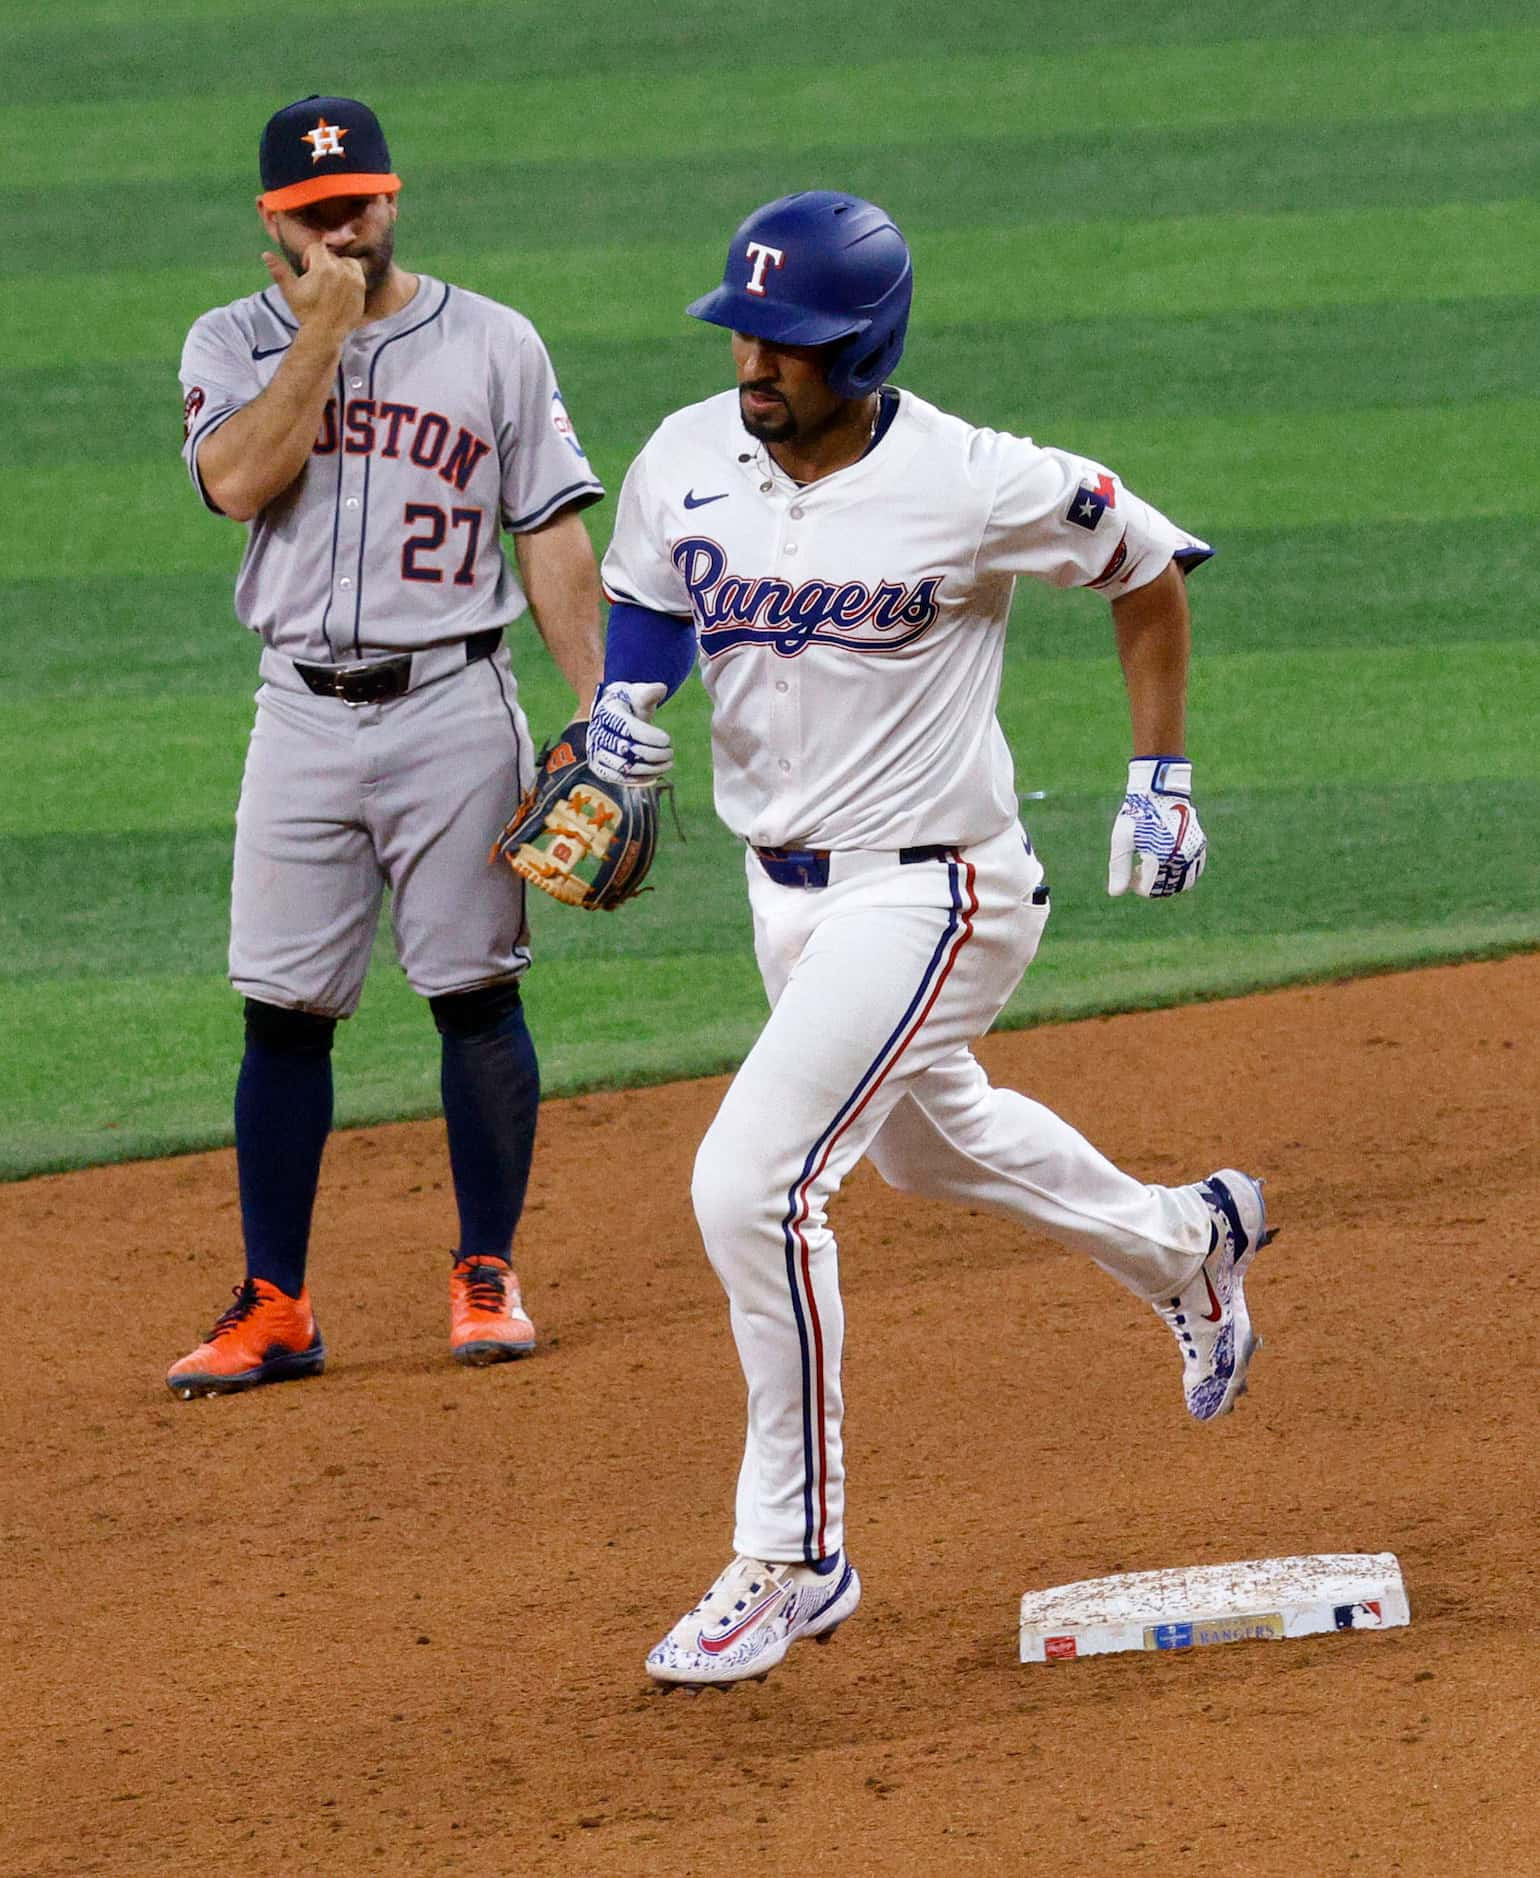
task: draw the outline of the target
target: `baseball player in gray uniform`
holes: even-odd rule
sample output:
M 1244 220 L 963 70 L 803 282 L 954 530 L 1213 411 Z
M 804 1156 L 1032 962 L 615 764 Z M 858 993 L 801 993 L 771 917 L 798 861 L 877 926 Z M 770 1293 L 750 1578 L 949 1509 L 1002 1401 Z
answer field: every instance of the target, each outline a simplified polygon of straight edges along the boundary
M 1212 552 L 1090 459 L 967 423 L 886 382 L 901 357 L 913 279 L 903 236 L 875 204 L 823 190 L 780 199 L 752 214 L 731 240 L 723 283 L 688 311 L 731 331 L 738 387 L 666 418 L 627 474 L 603 575 L 612 603 L 604 683 L 588 727 L 589 760 L 602 775 L 640 781 L 669 767 L 670 741 L 652 714 L 697 660 L 711 701 L 717 809 L 743 841 L 757 957 L 773 1011 L 699 1148 L 692 1197 L 708 1255 L 725 1289 L 749 1398 L 733 1562 L 646 1658 L 647 1673 L 662 1684 L 728 1684 L 767 1673 L 799 1638 L 825 1640 L 857 1607 L 861 1584 L 845 1550 L 841 1374 L 843 1318 L 828 1207 L 846 1172 L 865 1154 L 894 1187 L 989 1210 L 1081 1249 L 1163 1318 L 1181 1349 L 1188 1411 L 1207 1422 L 1233 1406 L 1255 1346 L 1242 1281 L 1267 1233 L 1259 1181 L 1230 1168 L 1183 1187 L 1150 1186 L 1122 1171 L 1063 1120 L 1018 1092 L 992 1088 L 972 1052 L 1033 958 L 1050 909 L 1043 867 L 1018 819 L 1011 756 L 995 716 L 1005 633 L 1017 576 L 1108 595 L 1130 702 L 1134 755 L 1112 833 L 1108 890 L 1159 898 L 1195 885 L 1206 853 L 1184 750 L 1189 629 L 1184 575 Z
M 450 1277 L 452 1355 L 472 1365 L 522 1356 L 536 1344 L 511 1262 L 537 1121 L 538 1068 L 518 989 L 530 957 L 521 882 L 487 857 L 508 813 L 533 774 L 533 752 L 503 634 L 526 607 L 585 712 L 600 674 L 598 569 L 579 511 L 604 495 L 567 416 L 549 357 L 533 325 L 516 311 L 395 263 L 398 179 L 375 114 L 352 98 L 310 96 L 275 113 L 261 135 L 259 211 L 271 242 L 264 290 L 203 315 L 190 330 L 181 360 L 187 469 L 207 508 L 248 528 L 236 589 L 237 617 L 261 639 L 261 684 L 237 813 L 229 974 L 245 1001 L 245 1040 L 234 1117 L 247 1276 L 206 1340 L 169 1370 L 168 1385 L 181 1397 L 238 1390 L 321 1370 L 326 1355 L 305 1280 L 311 1213 L 332 1111 L 331 1047 L 336 1023 L 356 1010 L 386 885 L 401 968 L 430 1006 L 441 1040 L 441 1083 L 460 1233 Z M 501 549 L 502 530 L 514 536 L 518 576 Z

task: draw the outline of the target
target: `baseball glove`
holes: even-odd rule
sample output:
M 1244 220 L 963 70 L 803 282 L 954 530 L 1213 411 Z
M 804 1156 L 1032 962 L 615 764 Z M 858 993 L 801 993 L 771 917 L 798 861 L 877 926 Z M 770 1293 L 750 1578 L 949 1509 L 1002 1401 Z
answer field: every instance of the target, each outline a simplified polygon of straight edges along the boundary
M 586 761 L 586 723 L 578 719 L 540 753 L 535 779 L 493 848 L 490 859 L 503 858 L 516 873 L 557 900 L 588 909 L 612 910 L 641 891 L 657 849 L 659 827 L 658 786 L 600 782 Z

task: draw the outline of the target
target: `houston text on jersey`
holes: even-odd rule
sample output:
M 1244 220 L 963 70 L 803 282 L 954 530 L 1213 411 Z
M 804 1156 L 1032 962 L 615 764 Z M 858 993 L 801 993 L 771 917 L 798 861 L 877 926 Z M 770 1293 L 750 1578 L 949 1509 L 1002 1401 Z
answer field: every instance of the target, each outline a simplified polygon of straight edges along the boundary
M 460 425 L 451 446 L 451 421 L 440 413 L 397 401 L 353 398 L 343 406 L 339 439 L 338 400 L 328 398 L 313 453 L 322 456 L 335 454 L 340 446 L 345 455 L 377 455 L 389 459 L 405 457 L 424 469 L 435 469 L 443 481 L 464 492 L 477 464 L 491 451 L 491 444 Z

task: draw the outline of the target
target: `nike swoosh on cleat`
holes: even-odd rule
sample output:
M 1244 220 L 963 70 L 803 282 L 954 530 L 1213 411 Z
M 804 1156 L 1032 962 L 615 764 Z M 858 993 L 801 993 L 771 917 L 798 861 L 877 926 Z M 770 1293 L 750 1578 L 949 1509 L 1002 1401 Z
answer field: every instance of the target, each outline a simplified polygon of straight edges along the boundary
M 852 1569 L 847 1560 L 839 1580 L 830 1595 L 811 1616 L 815 1619 L 839 1601 L 849 1586 L 853 1573 Z
M 747 1614 L 729 1631 L 720 1637 L 708 1638 L 704 1633 L 698 1634 L 698 1646 L 709 1655 L 720 1654 L 729 1648 L 771 1612 L 782 1595 L 782 1590 L 778 1588 L 772 1591 L 762 1603 Z
M 278 353 L 285 352 L 290 348 L 287 344 L 271 348 L 260 348 L 255 346 L 251 347 L 251 355 L 254 360 L 260 360 Z
M 1205 1270 L 1204 1274 L 1210 1302 L 1212 1308 L 1208 1311 L 1200 1314 L 1208 1321 L 1218 1323 L 1222 1317 L 1222 1308 L 1213 1287 L 1211 1280 Z
M 696 497 L 693 488 L 686 493 L 684 500 L 684 505 L 687 510 L 693 510 L 719 500 L 725 499 L 730 492 L 724 492 L 704 497 Z

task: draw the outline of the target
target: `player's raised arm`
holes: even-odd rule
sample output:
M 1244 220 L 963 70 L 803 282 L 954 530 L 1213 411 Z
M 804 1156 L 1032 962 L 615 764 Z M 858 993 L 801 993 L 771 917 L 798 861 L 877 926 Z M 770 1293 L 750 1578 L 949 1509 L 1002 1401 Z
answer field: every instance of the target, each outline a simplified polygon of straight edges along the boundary
M 206 492 L 224 513 L 237 521 L 248 521 L 292 484 L 305 466 L 319 430 L 327 397 L 332 390 L 342 350 L 349 333 L 364 320 L 365 270 L 357 259 L 336 254 L 319 238 L 303 253 L 304 272 L 298 275 L 281 253 L 264 252 L 263 261 L 299 323 L 295 337 L 267 388 L 207 437 L 198 450 L 198 469 Z

